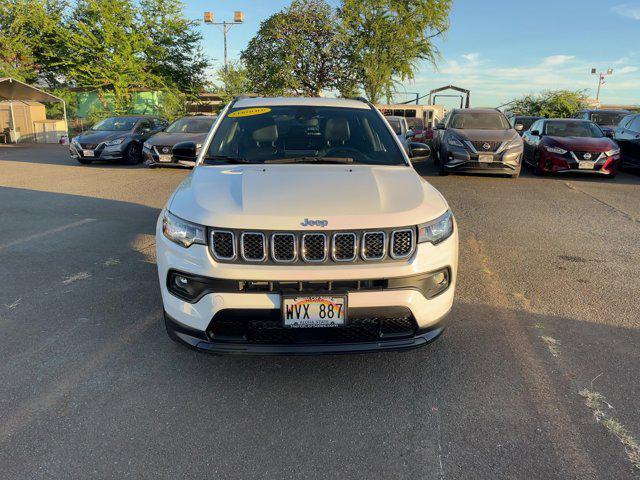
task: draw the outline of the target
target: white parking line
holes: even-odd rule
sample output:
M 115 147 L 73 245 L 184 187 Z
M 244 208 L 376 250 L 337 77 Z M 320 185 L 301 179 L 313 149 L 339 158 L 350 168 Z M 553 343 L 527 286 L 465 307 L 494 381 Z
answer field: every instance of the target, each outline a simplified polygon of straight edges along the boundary
M 81 220 L 65 225 L 41 232 L 34 234 L 28 236 L 23 238 L 0 245 L 0 250 L 1 250 L 20 244 L 41 238 L 51 234 L 57 233 L 65 230 L 86 224 L 96 220 L 91 218 L 87 218 L 82 220 Z

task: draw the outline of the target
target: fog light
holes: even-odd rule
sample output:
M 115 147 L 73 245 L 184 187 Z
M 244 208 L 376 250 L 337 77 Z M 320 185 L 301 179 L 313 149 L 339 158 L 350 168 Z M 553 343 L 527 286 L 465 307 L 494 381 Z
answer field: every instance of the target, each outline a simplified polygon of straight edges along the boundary
M 178 287 L 183 288 L 187 287 L 189 282 L 188 283 L 188 279 L 185 277 L 180 275 L 176 275 L 175 278 L 175 283 Z
M 447 275 L 443 272 L 438 272 L 433 276 L 433 280 L 434 284 L 438 287 L 440 287 L 446 284 L 447 282 Z

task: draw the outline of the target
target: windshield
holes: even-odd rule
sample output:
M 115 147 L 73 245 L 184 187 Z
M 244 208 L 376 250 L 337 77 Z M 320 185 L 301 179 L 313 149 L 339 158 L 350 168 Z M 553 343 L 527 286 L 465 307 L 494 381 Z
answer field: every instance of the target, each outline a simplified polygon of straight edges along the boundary
M 165 131 L 169 133 L 207 133 L 212 125 L 215 121 L 216 117 L 186 117 L 178 120 L 171 124 Z
M 451 123 L 451 128 L 460 129 L 472 129 L 495 130 L 505 130 L 511 128 L 505 116 L 499 113 L 463 112 L 465 113 L 458 113 L 453 116 Z
M 230 163 L 237 162 L 259 163 L 290 158 L 304 159 L 335 162 L 341 159 L 348 159 L 354 163 L 381 165 L 404 165 L 404 158 L 395 140 L 376 111 L 367 109 L 314 106 L 275 106 L 232 109 L 223 118 L 212 139 L 204 161 L 208 164 Z
M 399 119 L 395 118 L 386 117 L 387 120 L 396 135 L 400 135 L 402 132 L 401 127 L 401 123 Z
M 138 120 L 137 118 L 119 117 L 112 117 L 103 120 L 99 122 L 91 128 L 91 130 L 100 131 L 128 131 L 133 129 Z
M 590 122 L 560 121 L 547 121 L 545 127 L 545 132 L 547 136 L 570 137 L 587 137 L 598 138 L 603 137 L 603 134 L 599 127 Z
M 603 125 L 612 126 L 616 125 L 629 113 L 625 112 L 617 113 L 619 112 L 591 112 L 591 121 L 599 125 Z
M 410 129 L 415 130 L 423 130 L 424 128 L 424 122 L 422 118 L 406 118 L 407 122 Z

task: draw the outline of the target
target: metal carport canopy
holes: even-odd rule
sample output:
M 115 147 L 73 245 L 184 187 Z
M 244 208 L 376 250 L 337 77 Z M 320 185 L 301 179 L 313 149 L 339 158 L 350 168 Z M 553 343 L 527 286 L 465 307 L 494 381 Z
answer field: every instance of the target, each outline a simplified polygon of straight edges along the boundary
M 13 109 L 12 102 L 17 101 L 59 102 L 63 103 L 63 114 L 65 125 L 65 130 L 67 136 L 68 134 L 68 126 L 66 112 L 66 104 L 63 99 L 20 81 L 12 78 L 0 78 L 0 99 L 10 101 L 12 129 L 15 129 L 15 121 L 13 117 Z

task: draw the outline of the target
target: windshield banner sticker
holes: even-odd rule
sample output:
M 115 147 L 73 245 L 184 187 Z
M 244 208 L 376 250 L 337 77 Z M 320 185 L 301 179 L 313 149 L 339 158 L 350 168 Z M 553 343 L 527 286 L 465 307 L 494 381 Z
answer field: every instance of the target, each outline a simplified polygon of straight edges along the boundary
M 235 111 L 227 115 L 230 118 L 234 118 L 252 116 L 263 114 L 271 111 L 271 108 L 261 107 L 255 107 L 253 108 L 249 108 Z

